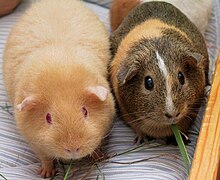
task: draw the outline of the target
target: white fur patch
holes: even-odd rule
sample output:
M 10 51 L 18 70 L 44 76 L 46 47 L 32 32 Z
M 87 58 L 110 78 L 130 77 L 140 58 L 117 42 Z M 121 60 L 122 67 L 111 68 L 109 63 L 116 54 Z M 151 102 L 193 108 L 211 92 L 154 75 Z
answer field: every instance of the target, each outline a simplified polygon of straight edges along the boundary
M 158 65 L 166 80 L 167 80 L 168 73 L 165 63 L 164 65 L 164 60 L 162 58 L 159 54 L 157 50 L 156 55 L 158 61 Z
M 169 85 L 168 78 L 168 73 L 166 65 L 164 64 L 164 60 L 162 58 L 159 54 L 157 50 L 156 53 L 156 57 L 158 61 L 158 64 L 159 68 L 163 75 L 166 81 L 167 96 L 166 97 L 166 111 L 171 114 L 173 114 L 174 108 L 174 107 L 171 95 L 171 86 Z

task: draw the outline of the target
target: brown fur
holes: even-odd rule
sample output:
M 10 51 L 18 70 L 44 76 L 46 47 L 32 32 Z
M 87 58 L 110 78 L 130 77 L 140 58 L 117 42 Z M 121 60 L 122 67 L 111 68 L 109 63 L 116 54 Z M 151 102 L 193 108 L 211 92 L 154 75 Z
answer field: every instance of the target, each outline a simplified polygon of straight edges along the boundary
M 201 34 L 195 26 L 177 9 L 173 6 L 169 4 L 161 2 L 149 2 L 138 6 L 131 11 L 118 28 L 111 36 L 111 40 L 113 60 L 110 67 L 111 81 L 119 106 L 122 118 L 135 130 L 138 136 L 166 137 L 173 135 L 170 125 L 175 122 L 183 132 L 187 132 L 191 123 L 195 118 L 201 103 L 204 96 L 204 89 L 208 82 L 208 56 L 205 42 Z M 172 121 L 165 115 L 167 111 L 166 102 L 166 96 L 170 90 L 174 109 L 172 113 Z M 167 77 L 164 76 L 159 67 L 156 52 L 159 53 L 163 60 L 168 72 Z M 154 83 L 154 87 L 151 91 L 145 88 L 145 78 L 148 76 L 152 77 Z M 179 71 L 183 74 L 185 79 L 185 84 L 181 85 L 178 79 Z M 168 84 L 166 88 L 166 78 Z M 176 117 L 179 112 L 180 116 Z
M 110 11 L 110 22 L 112 31 L 115 31 L 121 23 L 123 21 L 124 17 L 126 17 L 130 11 L 132 9 L 140 3 L 140 0 L 114 0 L 112 3 L 112 5 Z
M 149 39 L 157 38 L 161 38 L 162 36 L 162 32 L 165 30 L 173 30 L 177 32 L 186 38 L 188 39 L 186 40 L 192 41 L 187 37 L 186 33 L 177 28 L 173 26 L 170 26 L 164 23 L 158 19 L 150 19 L 137 26 L 132 30 L 131 30 L 124 40 L 121 42 L 116 54 L 113 63 L 112 61 L 112 65 L 113 67 L 115 63 L 116 65 L 116 69 L 120 67 L 116 64 L 120 64 L 123 59 L 126 58 L 127 53 L 132 46 L 136 43 L 138 43 L 141 39 L 146 38 L 151 38 Z M 118 69 L 114 70 L 117 71 L 117 70 Z
M 202 34 L 204 34 L 207 26 L 212 7 L 212 1 L 202 0 L 194 0 L 193 3 L 189 0 L 165 0 L 163 1 L 173 5 L 180 10 L 195 24 Z M 110 11 L 110 19 L 112 31 L 116 30 L 123 20 L 134 7 L 143 3 L 153 1 L 151 0 L 113 0 L 112 5 Z M 160 0 L 153 0 L 156 1 L 162 1 Z
M 18 128 L 23 136 L 24 136 L 40 159 L 42 164 L 41 176 L 48 177 L 54 174 L 52 161 L 54 158 L 63 159 L 78 159 L 93 153 L 107 133 L 111 125 L 114 114 L 114 104 L 107 80 L 107 64 L 109 60 L 109 46 L 108 35 L 104 26 L 92 12 L 83 6 L 81 2 L 69 0 L 62 1 L 58 0 L 43 0 L 33 5 L 18 22 L 10 34 L 5 50 L 4 57 L 3 72 L 4 82 L 9 98 L 15 109 L 15 117 Z M 100 86 L 107 90 L 107 96 L 100 97 L 90 91 L 89 88 Z M 88 107 L 89 119 L 84 119 L 81 109 L 84 106 Z M 52 115 L 52 124 L 48 124 L 45 119 L 48 112 Z M 29 98 L 27 102 L 23 103 L 25 98 Z M 65 149 L 71 150 L 71 153 L 67 153 Z M 79 147 L 80 151 L 76 152 Z

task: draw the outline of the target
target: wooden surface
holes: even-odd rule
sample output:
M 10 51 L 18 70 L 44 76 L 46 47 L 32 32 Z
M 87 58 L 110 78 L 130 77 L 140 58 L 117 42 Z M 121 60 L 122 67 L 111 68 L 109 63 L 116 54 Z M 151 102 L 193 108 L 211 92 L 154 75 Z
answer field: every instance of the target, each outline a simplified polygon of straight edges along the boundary
M 205 114 L 200 132 L 195 154 L 189 178 L 189 180 L 214 180 L 219 178 L 220 170 L 219 168 L 220 164 L 220 53 L 217 61 L 215 74 L 214 76 L 210 94 Z

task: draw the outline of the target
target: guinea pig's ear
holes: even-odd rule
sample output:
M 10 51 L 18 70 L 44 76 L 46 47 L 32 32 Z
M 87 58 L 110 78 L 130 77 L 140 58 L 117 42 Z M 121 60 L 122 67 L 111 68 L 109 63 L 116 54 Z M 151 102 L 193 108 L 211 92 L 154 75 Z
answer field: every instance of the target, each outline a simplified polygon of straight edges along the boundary
M 106 88 L 102 86 L 91 86 L 87 88 L 87 93 L 90 95 L 92 95 L 99 99 L 101 101 L 105 101 L 107 97 L 109 90 Z
M 189 69 L 193 67 L 197 67 L 198 65 L 202 60 L 204 58 L 201 54 L 197 53 L 190 53 L 183 59 L 183 63 L 185 64 L 186 69 Z
M 185 59 L 188 63 L 192 62 L 191 63 L 197 64 L 201 62 L 204 57 L 200 54 L 195 52 L 193 53 L 189 53 L 186 59 L 185 57 Z
M 124 85 L 125 83 L 131 79 L 138 73 L 139 69 L 135 64 L 127 65 L 129 64 L 124 64 L 124 66 L 123 64 L 119 70 L 118 77 L 117 75 L 118 81 L 120 86 Z
M 197 64 L 200 63 L 203 58 L 204 58 L 201 54 L 197 53 L 191 53 L 190 56 L 194 58 L 196 60 Z
M 30 110 L 36 106 L 36 101 L 34 97 L 30 96 L 29 96 L 25 98 L 21 103 L 16 106 L 17 110 L 20 111 L 25 111 Z

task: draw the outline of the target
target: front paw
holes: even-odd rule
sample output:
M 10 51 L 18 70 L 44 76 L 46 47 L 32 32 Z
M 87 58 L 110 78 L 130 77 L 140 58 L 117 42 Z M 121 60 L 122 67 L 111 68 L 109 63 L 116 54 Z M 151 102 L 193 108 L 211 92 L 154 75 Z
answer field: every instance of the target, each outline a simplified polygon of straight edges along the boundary
M 45 161 L 43 162 L 42 163 L 41 168 L 39 170 L 39 174 L 42 178 L 46 178 L 53 177 L 55 175 L 55 171 L 53 161 Z
M 138 145 L 144 143 L 148 144 L 149 143 L 152 141 L 155 141 L 156 139 L 156 138 L 149 136 L 144 135 L 146 136 L 138 136 L 138 134 L 134 141 L 134 144 Z

